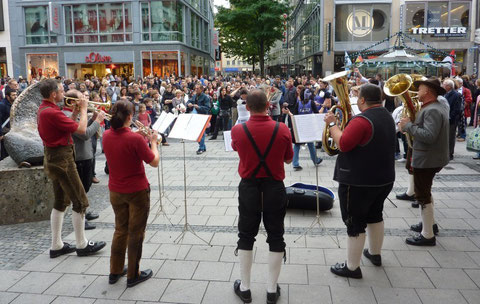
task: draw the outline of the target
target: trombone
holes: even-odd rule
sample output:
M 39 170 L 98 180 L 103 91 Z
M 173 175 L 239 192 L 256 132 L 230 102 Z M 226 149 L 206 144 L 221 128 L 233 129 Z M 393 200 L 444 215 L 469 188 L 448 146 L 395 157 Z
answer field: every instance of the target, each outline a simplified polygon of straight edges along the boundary
M 104 107 L 106 111 L 109 111 L 111 107 L 112 106 L 111 101 L 104 103 L 92 101 L 88 101 L 88 104 L 87 111 L 95 112 L 99 112 L 98 111 L 100 107 Z M 81 101 L 80 100 L 79 98 L 65 96 L 64 98 L 64 102 L 65 106 L 69 108 L 73 108 L 77 107 L 77 102 Z M 111 114 L 105 113 L 105 119 L 109 121 L 111 120 Z

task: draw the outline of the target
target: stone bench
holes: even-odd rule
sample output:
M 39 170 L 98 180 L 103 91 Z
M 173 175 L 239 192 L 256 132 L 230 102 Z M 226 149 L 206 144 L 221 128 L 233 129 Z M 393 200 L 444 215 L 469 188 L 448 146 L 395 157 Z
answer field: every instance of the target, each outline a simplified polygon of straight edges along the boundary
M 30 168 L 18 168 L 17 165 L 9 156 L 0 162 L 0 225 L 21 223 L 45 220 L 49 219 L 53 205 L 54 197 L 52 185 L 50 181 L 44 173 L 43 166 L 39 166 Z

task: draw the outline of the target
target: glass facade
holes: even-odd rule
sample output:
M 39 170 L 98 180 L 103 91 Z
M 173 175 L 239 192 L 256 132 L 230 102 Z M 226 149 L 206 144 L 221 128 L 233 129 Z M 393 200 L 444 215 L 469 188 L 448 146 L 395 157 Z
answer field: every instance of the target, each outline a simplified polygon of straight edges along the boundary
M 294 55 L 293 60 L 296 61 L 312 55 L 321 51 L 321 19 L 320 8 L 317 8 L 309 17 L 304 24 L 300 31 L 297 32 L 293 38 L 290 43 L 294 50 L 293 53 Z
M 70 5 L 64 6 L 65 18 L 66 43 L 115 43 L 132 41 L 131 3 L 119 3 L 88 4 Z
M 471 1 L 433 1 L 431 2 L 407 2 L 405 6 L 405 28 L 406 32 L 412 32 L 412 28 L 419 28 L 424 27 L 428 28 L 439 27 L 466 27 L 467 29 L 466 34 L 455 37 L 442 37 L 441 35 L 431 34 L 424 34 L 420 35 L 424 40 L 431 41 L 460 40 L 469 40 L 471 30 L 469 29 L 470 21 L 470 13 Z
M 154 1 L 150 2 L 141 2 L 142 24 L 142 41 L 184 41 L 183 14 L 183 3 L 176 1 Z
M 391 5 L 389 4 L 359 4 L 349 5 L 336 5 L 335 14 L 336 19 L 335 24 L 335 41 L 381 41 L 390 35 L 390 17 Z
M 25 7 L 24 9 L 26 36 L 26 45 L 46 44 L 57 43 L 57 36 L 49 31 L 49 11 L 47 6 L 37 6 L 33 7 Z

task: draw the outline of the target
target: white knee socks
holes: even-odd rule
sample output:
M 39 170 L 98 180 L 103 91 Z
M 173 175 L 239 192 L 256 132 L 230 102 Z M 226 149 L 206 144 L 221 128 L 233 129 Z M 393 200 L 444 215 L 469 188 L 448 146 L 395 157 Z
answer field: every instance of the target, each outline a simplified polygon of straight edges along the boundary
M 85 236 L 85 214 L 81 214 L 74 211 L 72 211 L 72 221 L 74 229 L 76 240 L 76 248 L 79 249 L 83 249 L 88 245 L 88 241 Z
M 253 260 L 253 251 L 251 250 L 240 250 L 239 248 L 238 252 L 239 260 L 240 260 L 241 280 L 240 290 L 245 291 L 250 289 L 251 275 L 251 271 Z
M 406 192 L 407 195 L 410 196 L 414 195 L 414 176 L 409 174 L 409 181 L 408 188 Z
M 430 204 L 426 204 L 424 208 L 421 209 L 422 225 L 422 230 L 421 234 L 426 238 L 429 239 L 434 237 L 433 227 L 434 221 L 434 210 L 433 205 L 431 202 Z
M 64 245 L 62 241 L 62 229 L 64 216 L 64 212 L 59 211 L 53 208 L 51 214 L 51 219 L 50 217 L 51 225 L 52 237 L 51 250 L 58 250 L 62 249 Z
M 347 240 L 347 266 L 349 270 L 353 271 L 357 269 L 360 265 L 360 263 L 366 237 L 365 233 L 361 233 L 356 237 L 351 237 L 349 236 Z
M 369 253 L 373 255 L 377 255 L 381 254 L 381 249 L 383 244 L 384 234 L 384 223 L 382 220 L 382 222 L 370 224 L 367 224 L 367 232 L 369 247 Z
M 281 269 L 281 266 L 284 255 L 284 252 L 274 252 L 270 251 L 269 254 L 269 259 L 268 266 L 269 270 L 267 286 L 267 292 L 270 293 L 276 293 L 277 289 L 277 284 Z

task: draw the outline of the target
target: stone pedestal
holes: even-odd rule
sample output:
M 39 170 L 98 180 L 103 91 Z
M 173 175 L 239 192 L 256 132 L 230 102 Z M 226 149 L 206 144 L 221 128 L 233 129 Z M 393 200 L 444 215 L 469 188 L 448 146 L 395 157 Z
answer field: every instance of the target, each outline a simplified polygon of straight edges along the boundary
M 42 166 L 27 168 L 19 168 L 12 159 L 9 157 L 0 162 L 0 225 L 21 223 L 45 220 L 49 219 L 54 199 L 52 184 L 45 174 Z

